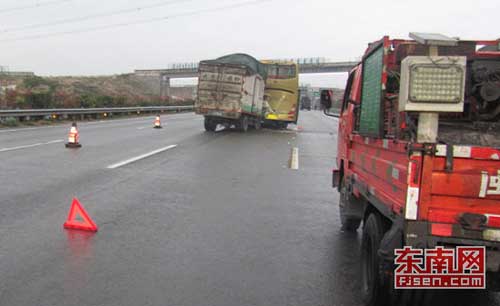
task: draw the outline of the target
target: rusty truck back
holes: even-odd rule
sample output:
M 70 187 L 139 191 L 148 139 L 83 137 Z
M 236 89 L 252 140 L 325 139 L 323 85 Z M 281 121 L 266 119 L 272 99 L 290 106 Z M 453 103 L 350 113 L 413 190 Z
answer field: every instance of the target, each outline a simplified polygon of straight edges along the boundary
M 227 126 L 234 126 L 244 131 L 250 126 L 260 129 L 263 112 L 264 95 L 265 85 L 265 72 L 262 71 L 258 61 L 247 55 L 241 54 L 236 54 L 223 57 L 216 60 L 202 61 L 199 66 L 199 72 L 198 95 L 195 106 L 196 113 L 205 116 L 205 127 L 207 131 L 214 131 L 219 124 Z

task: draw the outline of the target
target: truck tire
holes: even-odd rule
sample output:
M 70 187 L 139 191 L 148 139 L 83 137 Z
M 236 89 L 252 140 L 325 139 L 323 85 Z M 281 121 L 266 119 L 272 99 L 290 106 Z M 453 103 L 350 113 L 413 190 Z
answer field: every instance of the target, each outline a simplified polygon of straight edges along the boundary
M 342 179 L 341 184 L 339 200 L 339 213 L 341 221 L 342 226 L 342 230 L 348 232 L 354 232 L 358 229 L 361 222 L 361 218 L 354 217 L 347 214 L 347 210 L 346 205 L 353 205 L 350 202 L 350 194 L 344 181 Z
M 380 265 L 378 253 L 381 241 L 384 235 L 384 225 L 379 215 L 375 213 L 371 213 L 364 224 L 362 237 L 361 248 L 362 297 L 366 306 L 380 306 L 389 304 L 389 290 L 383 286 L 380 277 Z
M 209 132 L 214 132 L 216 130 L 217 124 L 217 123 L 212 120 L 205 118 L 204 125 L 206 131 Z
M 393 305 L 400 306 L 413 306 L 428 305 L 432 303 L 435 291 L 431 289 L 411 289 L 409 290 L 398 290 L 398 296 L 393 298 Z
M 249 124 L 249 120 L 247 116 L 243 115 L 242 116 L 240 119 L 239 128 L 240 126 L 240 131 L 245 132 L 249 131 L 248 130 Z
M 256 130 L 260 130 L 262 126 L 261 121 L 260 119 L 256 119 L 254 125 L 254 126 Z

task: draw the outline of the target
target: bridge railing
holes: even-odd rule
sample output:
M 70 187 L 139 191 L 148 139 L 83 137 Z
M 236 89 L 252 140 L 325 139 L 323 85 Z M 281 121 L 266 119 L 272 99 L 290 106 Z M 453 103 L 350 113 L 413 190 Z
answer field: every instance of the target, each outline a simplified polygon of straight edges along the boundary
M 329 62 L 320 58 L 313 58 L 309 59 L 289 59 L 298 63 L 300 73 L 319 73 L 342 72 L 349 72 L 354 66 L 358 64 L 358 61 L 340 62 Z M 166 76 L 174 78 L 193 77 L 197 77 L 197 66 L 195 62 L 190 64 L 171 64 L 167 69 L 139 70 L 135 70 L 134 73 L 136 76 L 149 77 L 157 77 Z
M 330 62 L 330 60 L 326 58 L 322 57 L 310 57 L 308 58 L 294 58 L 272 59 L 272 61 L 294 62 L 300 65 L 303 64 L 321 64 L 325 63 Z M 167 66 L 167 69 L 172 70 L 197 69 L 199 64 L 198 62 L 186 62 L 182 63 L 172 63 Z

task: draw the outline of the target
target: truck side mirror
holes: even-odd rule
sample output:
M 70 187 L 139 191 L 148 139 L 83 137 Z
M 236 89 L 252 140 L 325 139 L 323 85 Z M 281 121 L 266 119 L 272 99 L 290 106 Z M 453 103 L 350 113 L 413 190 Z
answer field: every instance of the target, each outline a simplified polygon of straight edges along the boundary
M 332 91 L 330 90 L 322 90 L 321 93 L 320 102 L 321 104 L 324 108 L 326 110 L 330 109 L 332 106 Z

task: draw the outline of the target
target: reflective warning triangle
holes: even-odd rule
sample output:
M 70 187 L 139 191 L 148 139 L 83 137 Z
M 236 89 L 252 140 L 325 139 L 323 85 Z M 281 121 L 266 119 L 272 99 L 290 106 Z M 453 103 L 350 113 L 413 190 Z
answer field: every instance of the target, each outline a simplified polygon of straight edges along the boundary
M 69 229 L 74 229 L 90 231 L 97 232 L 98 228 L 96 224 L 91 219 L 88 214 L 80 203 L 77 198 L 73 198 L 73 201 L 69 213 L 67 220 L 64 224 L 64 228 Z M 81 221 L 76 219 L 79 217 L 83 220 Z

